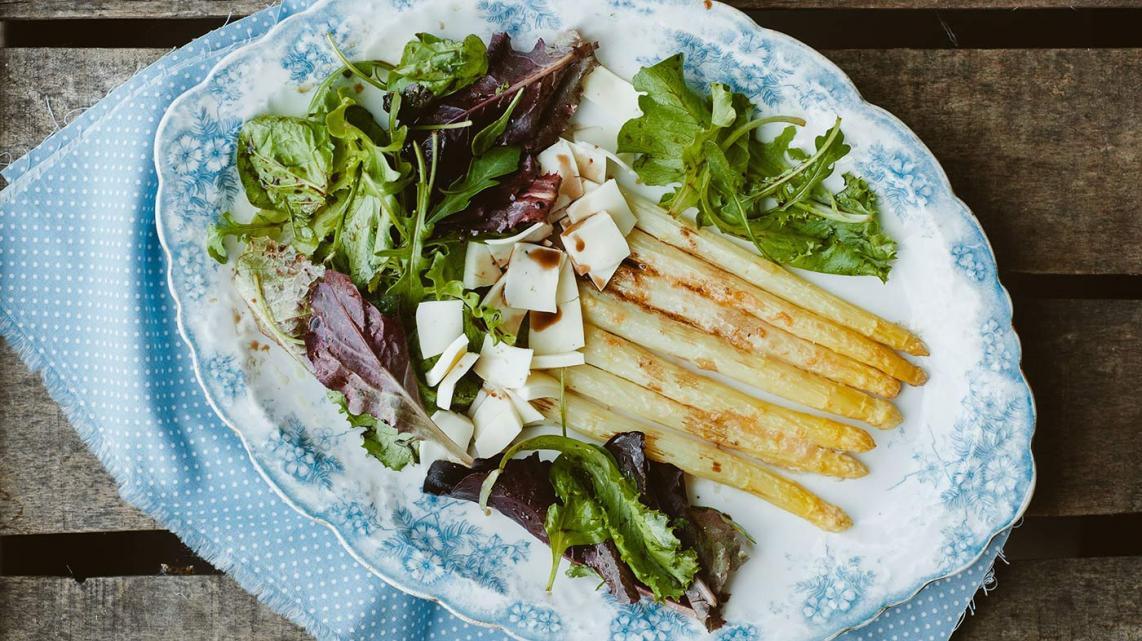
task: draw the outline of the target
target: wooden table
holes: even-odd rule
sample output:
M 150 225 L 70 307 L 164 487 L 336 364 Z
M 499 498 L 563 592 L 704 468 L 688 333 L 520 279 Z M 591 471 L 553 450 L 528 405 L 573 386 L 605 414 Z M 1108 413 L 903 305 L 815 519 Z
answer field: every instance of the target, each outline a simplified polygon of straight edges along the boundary
M 929 144 L 993 242 L 1004 282 L 1012 291 L 1027 373 L 1036 393 L 1040 418 L 1034 446 L 1039 470 L 1038 489 L 1025 521 L 1009 540 L 1007 559 L 997 570 L 998 593 L 977 600 L 977 610 L 956 635 L 956 639 L 1142 640 L 1142 254 L 1142 3 L 1121 0 L 740 0 L 761 24 L 781 29 L 817 47 L 848 72 L 865 96 L 899 116 Z M 80 441 L 40 383 L 6 346 L 0 349 L 0 639 L 168 639 L 304 639 L 308 636 L 185 549 L 173 536 L 119 498 L 114 483 Z M 0 158 L 18 157 L 71 117 L 172 47 L 259 7 L 261 0 L 0 0 Z

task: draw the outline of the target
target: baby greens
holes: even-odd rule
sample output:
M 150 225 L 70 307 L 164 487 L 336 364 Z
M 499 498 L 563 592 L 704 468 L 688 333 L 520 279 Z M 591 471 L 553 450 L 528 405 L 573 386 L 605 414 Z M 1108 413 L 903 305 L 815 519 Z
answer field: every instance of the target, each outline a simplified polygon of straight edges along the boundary
M 562 503 L 549 508 L 545 526 L 553 547 L 597 543 L 610 538 L 637 579 L 647 586 L 658 600 L 681 597 L 700 569 L 695 551 L 684 547 L 675 534 L 668 516 L 642 502 L 637 488 L 620 470 L 613 456 L 604 448 L 560 435 L 542 435 L 518 443 L 504 452 L 501 467 L 516 453 L 527 450 L 553 450 L 561 453 L 551 471 L 551 480 Z M 483 495 L 488 495 L 497 475 L 489 475 Z M 561 550 L 552 558 L 557 564 Z
M 836 274 L 874 275 L 885 281 L 896 253 L 896 243 L 879 228 L 877 200 L 863 179 L 845 173 L 845 189 L 835 193 L 824 183 L 833 173 L 837 162 L 850 152 L 840 128 L 840 120 L 815 140 L 815 149 L 810 152 L 790 146 L 797 129 L 791 125 L 771 142 L 759 141 L 754 131 L 765 124 L 784 122 L 803 127 L 802 119 L 785 117 L 754 117 L 755 109 L 748 98 L 719 83 L 711 83 L 708 98 L 695 93 L 684 81 L 682 53 L 639 71 L 632 82 L 640 93 L 639 104 L 642 115 L 625 123 L 619 134 L 619 151 L 640 154 L 633 166 L 643 181 L 653 185 L 677 185 L 661 201 L 676 216 L 691 207 L 698 209 L 697 222 L 751 241 L 761 253 L 776 262 L 810 270 Z

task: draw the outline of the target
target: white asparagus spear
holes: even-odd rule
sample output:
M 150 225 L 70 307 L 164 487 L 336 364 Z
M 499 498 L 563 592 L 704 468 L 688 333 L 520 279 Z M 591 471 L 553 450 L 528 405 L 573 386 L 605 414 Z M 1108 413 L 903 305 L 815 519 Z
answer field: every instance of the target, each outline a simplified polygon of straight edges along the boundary
M 704 331 L 721 337 L 742 351 L 776 358 L 796 367 L 870 393 L 889 398 L 896 396 L 900 389 L 900 382 L 881 371 L 793 335 L 734 308 L 712 302 L 692 290 L 673 283 L 652 270 L 644 270 L 625 264 L 616 271 L 608 286 L 608 291 L 639 305 L 653 308 L 677 320 L 683 321 Z
M 610 411 L 574 393 L 566 394 L 568 427 L 589 437 L 606 440 L 622 432 L 639 431 L 645 434 L 647 454 L 654 460 L 671 463 L 689 474 L 749 492 L 828 531 L 843 531 L 852 526 L 852 520 L 838 507 L 826 502 L 799 484 L 780 475 L 757 463 L 649 422 L 636 421 Z M 559 400 L 544 398 L 533 403 L 551 421 L 559 421 Z
M 675 219 L 661 208 L 645 199 L 631 195 L 627 197 L 638 219 L 637 226 L 648 234 L 735 274 L 747 281 L 780 297 L 887 345 L 914 355 L 927 355 L 928 351 L 922 340 L 905 329 L 841 299 L 819 287 L 802 279 L 778 265 L 740 246 L 709 228 L 699 230 L 685 222 Z
M 668 397 L 679 403 L 704 410 L 718 417 L 719 421 L 739 424 L 739 428 L 769 435 L 778 442 L 782 434 L 826 448 L 858 452 L 868 451 L 875 447 L 875 442 L 866 430 L 826 418 L 795 411 L 751 396 L 729 386 L 692 372 L 622 338 L 588 323 L 585 328 L 585 355 L 587 363 Z
M 650 349 L 690 361 L 702 369 L 721 372 L 734 379 L 798 403 L 820 410 L 863 421 L 879 428 L 890 428 L 900 423 L 902 416 L 891 403 L 822 377 L 806 372 L 775 358 L 745 354 L 715 337 L 624 300 L 608 292 L 598 292 L 589 287 L 579 287 L 585 319 L 589 322 Z
M 767 433 L 752 429 L 740 420 L 724 420 L 716 414 L 676 402 L 656 392 L 590 365 L 583 365 L 564 370 L 565 380 L 568 389 L 617 411 L 621 411 L 691 435 L 710 443 L 752 455 L 767 463 L 792 470 L 812 472 L 839 478 L 857 478 L 867 475 L 868 470 L 861 462 L 846 454 L 820 447 L 798 438 L 779 433 Z
M 631 258 L 679 286 L 691 289 L 712 301 L 739 309 L 792 334 L 876 368 L 910 385 L 921 385 L 928 379 L 925 372 L 899 355 L 889 347 L 789 302 L 745 281 L 738 277 L 639 230 L 634 230 L 627 238 L 632 254 Z

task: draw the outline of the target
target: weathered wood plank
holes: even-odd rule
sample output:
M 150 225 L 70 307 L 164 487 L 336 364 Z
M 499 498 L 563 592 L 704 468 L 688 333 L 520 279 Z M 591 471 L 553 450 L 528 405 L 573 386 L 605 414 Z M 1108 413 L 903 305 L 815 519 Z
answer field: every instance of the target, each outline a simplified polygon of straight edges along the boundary
M 1076 274 L 1139 273 L 1142 268 L 1142 219 L 1134 208 L 1135 185 L 1123 168 L 1142 166 L 1142 128 L 1135 125 L 1142 117 L 1142 50 L 1067 50 L 854 50 L 825 52 L 847 70 L 867 97 L 894 112 L 917 131 L 944 164 L 958 192 L 982 220 L 1005 271 Z M 137 69 L 162 53 L 157 50 L 100 50 L 0 49 L 0 82 L 6 88 L 0 97 L 0 152 L 17 156 L 52 131 L 56 125 L 46 107 L 49 101 L 57 122 L 72 110 L 91 104 Z
M 1094 274 L 1142 272 L 1142 242 L 1142 221 L 1132 200 L 1134 185 L 1113 167 L 1142 167 L 1142 129 L 1135 124 L 1142 115 L 1142 50 L 1103 50 L 856 50 L 827 52 L 851 77 L 866 98 L 896 114 L 929 145 L 946 170 L 957 192 L 979 217 L 999 257 L 1000 268 L 1007 271 Z
M 166 641 L 176 638 L 185 641 L 311 641 L 312 637 L 241 589 L 232 579 L 224 576 L 168 576 L 152 577 L 93 578 L 80 583 L 68 578 L 0 577 L 0 641 L 24 641 L 30 639 L 82 641 Z
M 162 641 L 174 637 L 191 641 L 214 641 L 218 639 L 301 641 L 310 638 L 300 629 L 268 609 L 226 577 L 169 577 L 92 578 L 80 584 L 70 579 L 7 577 L 0 580 L 0 641 L 16 641 L 30 638 L 78 641 Z M 999 590 L 988 597 L 977 597 L 975 616 L 969 616 L 954 638 L 963 641 L 1020 641 L 1026 639 L 1051 639 L 1059 641 L 1142 641 L 1142 583 L 1136 580 L 1142 571 L 1142 557 L 1114 557 L 1110 558 L 1025 561 L 998 569 Z
M 1039 423 L 1033 446 L 1039 475 L 1035 497 L 1029 511 L 1033 515 L 1051 516 L 1142 512 L 1142 441 L 1137 428 L 1142 421 L 1142 398 L 1137 391 L 1137 382 L 1142 380 L 1142 300 L 1103 300 L 1016 300 L 1016 324 L 1023 342 L 1024 367 L 1036 395 Z
M 270 4 L 267 0 L 0 0 L 0 19 L 50 19 L 98 17 L 107 18 L 195 18 L 250 14 Z M 1117 8 L 1138 6 L 1136 0 L 792 0 L 730 0 L 726 3 L 746 10 L 769 9 L 988 9 L 1085 8 Z
M 146 530 L 159 528 L 154 521 L 121 499 L 112 479 L 82 442 L 45 390 L 39 376 L 29 373 L 8 345 L 0 343 L 0 489 L 0 534 L 24 534 L 118 530 Z
M 1000 563 L 997 569 L 998 590 L 989 596 L 976 595 L 976 615 L 967 617 L 960 629 L 953 637 L 956 641 L 1022 641 L 1030 639 L 1049 639 L 1053 641 L 1142 641 L 1142 583 L 1137 578 L 1142 575 L 1142 557 L 1099 558 L 1017 562 L 1008 567 Z

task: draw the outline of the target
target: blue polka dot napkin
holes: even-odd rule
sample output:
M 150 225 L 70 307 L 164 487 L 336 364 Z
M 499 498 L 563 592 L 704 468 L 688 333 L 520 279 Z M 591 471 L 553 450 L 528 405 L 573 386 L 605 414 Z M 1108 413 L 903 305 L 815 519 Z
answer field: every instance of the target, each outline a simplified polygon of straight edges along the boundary
M 307 6 L 313 0 L 292 0 L 232 24 L 170 54 L 144 70 L 1 173 L 10 185 L 0 193 L 0 332 L 34 370 L 41 372 L 49 389 L 86 442 L 116 479 L 125 498 L 151 515 L 259 598 L 322 640 L 421 640 L 502 639 L 504 633 L 461 622 L 437 605 L 402 594 L 356 563 L 328 531 L 289 508 L 255 471 L 237 437 L 214 416 L 197 387 L 186 348 L 178 336 L 154 223 L 155 174 L 151 147 L 159 120 L 174 98 L 201 80 L 222 56 L 266 32 L 276 22 Z M 909 602 L 888 611 L 870 625 L 840 637 L 845 640 L 944 640 L 949 637 L 1006 538 L 1006 533 L 993 542 L 983 560 L 959 575 L 930 585 Z M 670 641 L 668 631 L 660 631 L 652 641 Z

